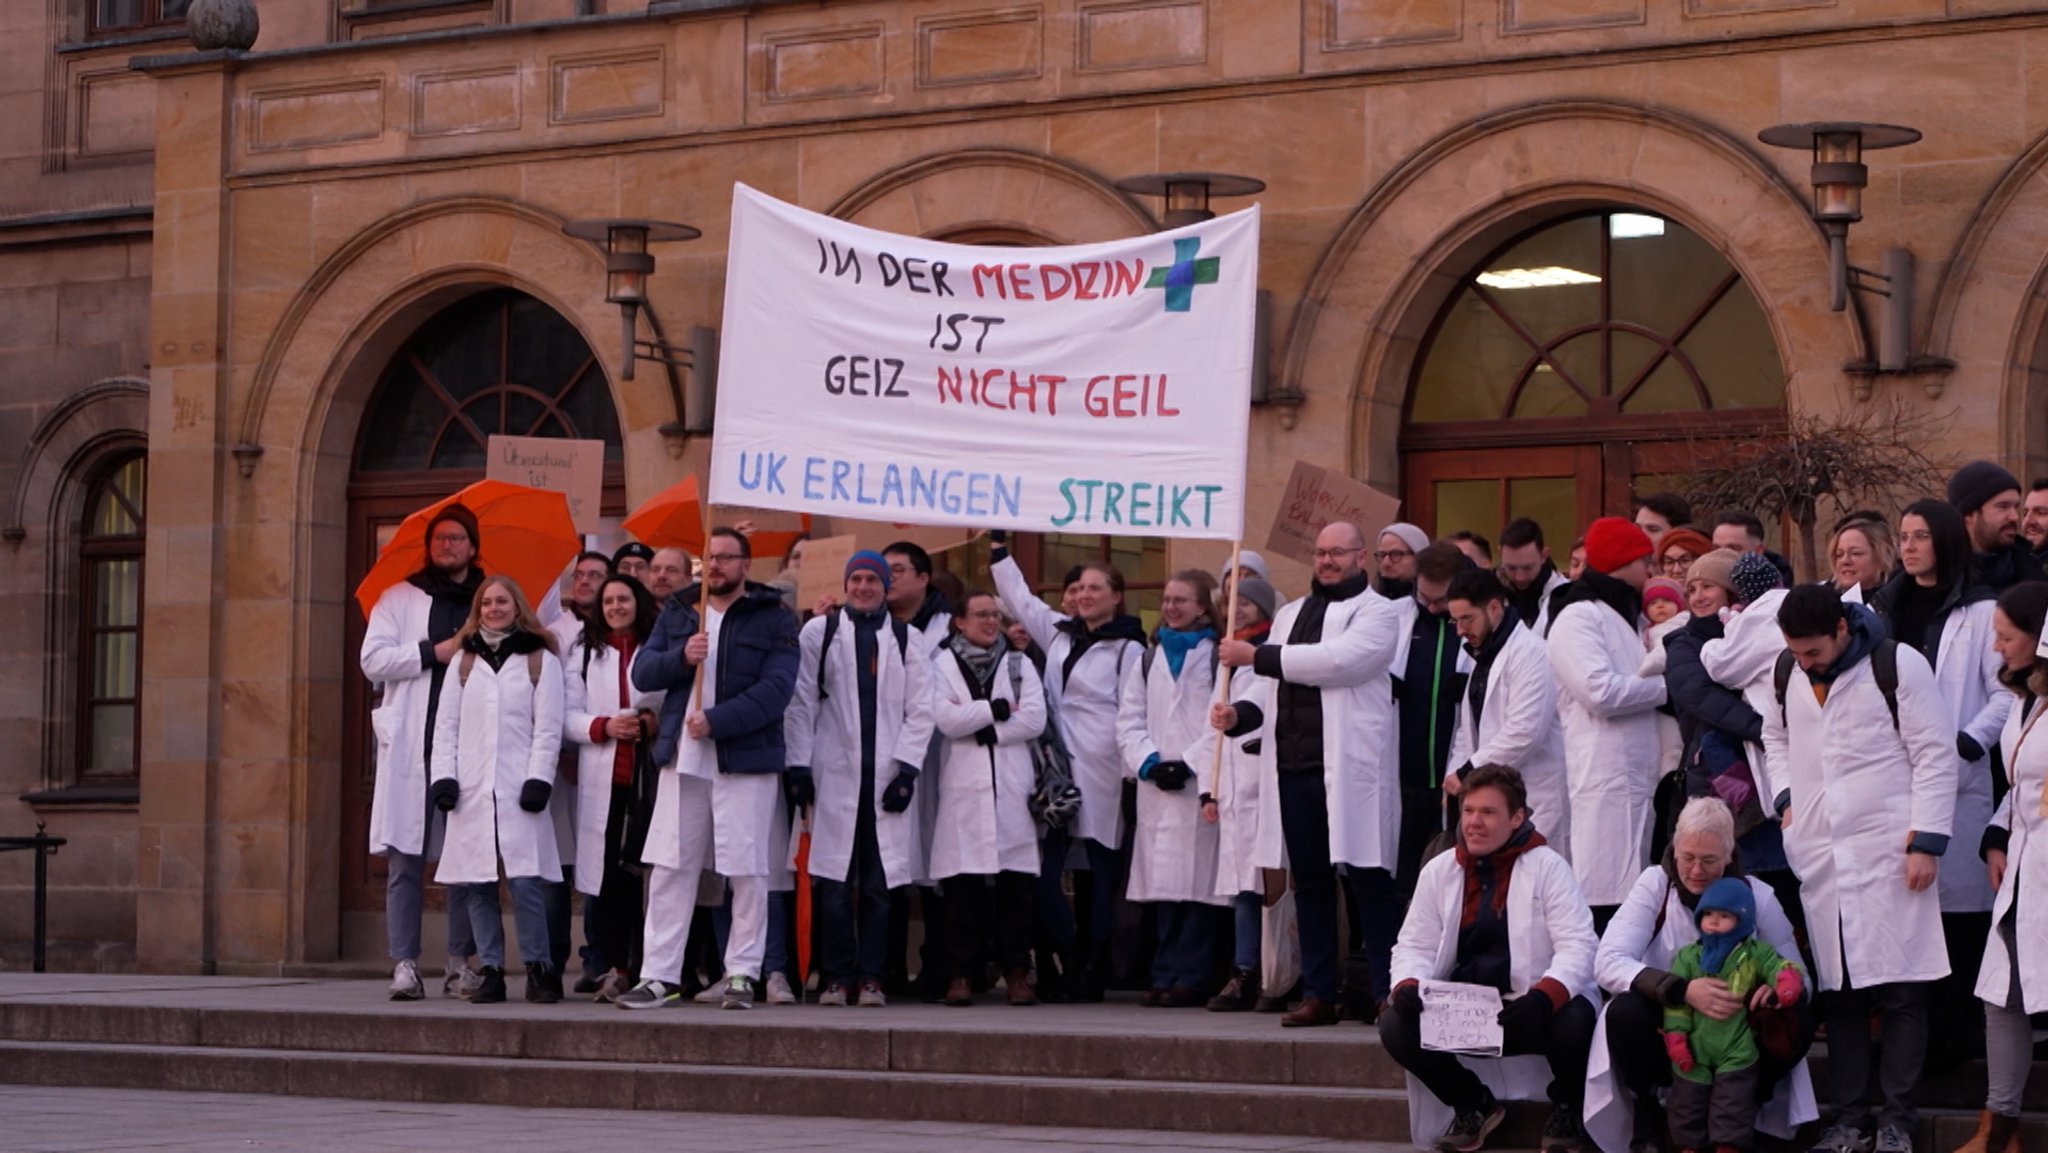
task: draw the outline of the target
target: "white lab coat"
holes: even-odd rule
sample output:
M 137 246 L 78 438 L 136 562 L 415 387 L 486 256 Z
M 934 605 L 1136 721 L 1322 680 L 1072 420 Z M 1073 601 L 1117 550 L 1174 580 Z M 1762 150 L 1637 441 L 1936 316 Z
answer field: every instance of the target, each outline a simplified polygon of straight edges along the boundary
M 1784 839 L 1789 863 L 1798 877 L 1821 990 L 1840 990 L 1847 972 L 1859 989 L 1897 982 L 1936 980 L 1949 972 L 1936 885 L 1915 894 L 1904 885 L 1905 844 L 1911 832 L 1950 834 L 1955 800 L 1956 754 L 1948 710 L 1925 659 L 1907 645 L 1898 647 L 1900 731 L 1895 735 L 1889 710 L 1866 656 L 1833 681 L 1823 708 L 1802 669 L 1791 670 L 1783 715 L 1774 705 L 1763 711 L 1765 748 L 1774 778 L 1789 785 L 1791 824 Z M 1973 847 L 1957 842 L 1948 851 L 1969 854 Z
M 1264 877 L 1257 863 L 1260 782 L 1258 744 L 1260 732 L 1256 729 L 1236 737 L 1223 737 L 1225 751 L 1217 782 L 1211 787 L 1219 809 L 1216 895 L 1233 899 L 1239 892 L 1264 892 Z M 1259 676 L 1248 666 L 1232 670 L 1229 694 L 1231 703 L 1250 702 L 1264 715 L 1271 715 L 1275 681 Z M 1206 783 L 1207 761 L 1195 766 Z
M 2020 985 L 2026 1013 L 2048 1012 L 2048 811 L 2048 720 L 2036 720 L 2032 731 L 2021 741 L 2028 718 L 2022 717 L 2015 697 L 2000 740 L 2011 787 L 1991 823 L 2008 830 L 2007 867 L 1992 912 L 1994 926 L 1982 961 L 1976 996 L 2005 1007 L 2010 990 L 2011 964 L 2002 934 L 1996 928 L 2012 908 L 2022 886 L 2028 892 L 2016 915 L 2015 941 L 2021 953 Z M 2048 702 L 2036 701 L 2033 716 L 2048 715 Z M 1951 852 L 1971 850 L 1972 846 L 1951 846 Z
M 938 779 L 946 738 L 934 728 L 923 765 L 924 770 L 913 797 L 913 807 L 917 814 L 919 828 L 925 832 L 914 874 L 914 884 L 930 887 L 934 880 L 930 864 L 931 832 L 936 829 L 940 791 Z M 908 626 L 912 632 L 920 633 L 928 651 L 936 654 L 947 642 L 951 634 L 952 613 L 935 611 L 922 628 L 914 625 Z
M 1450 754 L 1451 766 L 1499 764 L 1515 768 L 1523 778 L 1534 823 L 1553 850 L 1570 861 L 1572 821 L 1567 789 L 1564 738 L 1558 711 L 1558 688 L 1541 635 L 1517 620 L 1512 633 L 1502 647 L 1489 672 L 1480 723 L 1474 732 L 1468 679 L 1466 697 L 1460 701 Z
M 1644 870 L 1601 938 L 1595 960 L 1595 975 L 1601 989 L 1616 996 L 1628 991 L 1644 967 L 1669 970 L 1676 952 L 1700 938 L 1691 910 L 1685 908 L 1676 887 L 1660 864 Z M 1607 1011 L 1602 1007 L 1591 1051 L 1583 1119 L 1588 1136 L 1606 1153 L 1626 1153 L 1633 1133 L 1633 1103 L 1611 1065 L 1606 1041 Z M 1758 1113 L 1758 1130 L 1788 1140 L 1800 1125 L 1819 1117 L 1807 1064 L 1803 1059 L 1777 1086 L 1771 1098 Z M 1772 888 L 1755 878 L 1745 878 L 1756 904 L 1756 937 L 1796 965 L 1801 963 L 1793 928 Z
M 1572 826 L 1580 832 L 1571 861 L 1588 903 L 1601 906 L 1619 905 L 1646 862 L 1659 755 L 1655 709 L 1667 699 L 1663 679 L 1639 675 L 1644 652 L 1636 622 L 1628 621 L 1603 601 L 1581 601 L 1565 606 L 1553 620 L 1547 642 L 1549 660 L 1559 686 L 1559 708 L 1564 736 Z
M 1689 613 L 1681 612 L 1663 623 L 1649 628 L 1645 635 L 1646 652 L 1638 671 L 1641 676 L 1663 679 L 1667 658 L 1664 640 L 1675 631 L 1685 627 L 1691 618 Z M 1679 767 L 1684 747 L 1684 738 L 1677 718 L 1659 709 L 1655 714 L 1659 747 L 1657 771 L 1659 780 Z
M 609 719 L 622 712 L 643 711 L 658 717 L 665 692 L 637 690 L 628 681 L 621 693 L 621 683 L 631 670 L 621 667 L 620 652 L 607 644 L 590 650 L 587 660 L 581 643 L 566 657 L 564 722 L 565 738 L 577 748 L 577 780 L 575 788 L 577 823 L 573 854 L 576 890 L 588 894 L 600 893 L 605 853 L 605 832 L 610 816 L 613 769 L 619 742 L 610 738 L 592 740 L 592 722 Z
M 1133 661 L 1125 673 L 1117 729 L 1125 774 L 1134 781 L 1147 758 L 1184 761 L 1196 775 L 1180 790 L 1169 792 L 1143 780 L 1138 783 L 1130 870 L 1126 895 L 1130 901 L 1228 903 L 1216 891 L 1219 827 L 1201 819 L 1199 797 L 1211 775 L 1216 733 L 1208 724 L 1209 707 L 1216 701 L 1215 640 L 1203 640 L 1185 655 L 1179 677 L 1173 675 L 1164 652 L 1156 649 L 1149 660 Z
M 794 695 L 783 720 L 788 764 L 811 768 L 816 787 L 809 869 L 813 877 L 843 882 L 851 870 L 859 806 L 871 805 L 886 882 L 892 888 L 914 883 L 924 855 L 917 805 L 898 814 L 884 811 L 880 796 L 897 776 L 899 763 L 922 769 L 932 732 L 932 657 L 922 633 L 908 629 L 905 647 L 899 649 L 895 630 L 884 614 L 877 637 L 875 741 L 872 781 L 868 796 L 861 796 L 861 699 L 856 663 L 857 627 L 849 611 L 841 607 L 829 654 L 821 652 L 827 617 L 814 617 L 800 632 L 801 657 Z M 819 696 L 821 662 L 825 697 Z
M 1041 678 L 1031 662 L 1022 652 L 1005 652 L 997 665 L 989 688 L 990 698 L 1011 702 L 1009 719 L 995 723 L 990 701 L 975 699 L 961 665 L 951 650 L 942 646 L 932 656 L 934 675 L 933 714 L 935 729 L 943 739 L 936 783 L 920 781 L 920 790 L 930 787 L 937 799 L 929 851 L 930 875 L 939 880 L 958 875 L 983 876 L 1005 871 L 1038 875 L 1040 864 L 1036 823 L 1029 809 L 1029 798 L 1035 787 L 1035 770 L 1029 743 L 1043 732 L 1047 714 Z M 993 725 L 998 743 L 992 748 L 977 743 L 975 734 Z
M 1120 844 L 1123 771 L 1116 729 L 1124 670 L 1142 657 L 1144 645 L 1131 639 L 1095 643 L 1075 663 L 1071 680 L 1062 672 L 1074 638 L 1056 627 L 1067 618 L 1051 610 L 1032 590 L 1013 557 L 992 565 L 991 572 L 1004 610 L 1021 624 L 1046 655 L 1045 676 L 1053 717 L 1071 757 L 1074 780 L 1082 795 L 1081 807 L 1070 829 L 1073 836 L 1113 848 Z
M 1776 618 L 1787 590 L 1769 590 L 1725 621 L 1723 637 L 1706 642 L 1701 649 L 1702 670 L 1717 683 L 1742 694 L 1747 704 L 1760 716 L 1777 711 L 1774 676 L 1778 658 L 1787 648 Z M 1766 813 L 1772 812 L 1776 798 L 1788 784 L 1772 776 L 1772 768 L 1760 745 L 1746 742 L 1746 758 L 1759 791 L 1759 801 Z
M 1539 637 L 1547 634 L 1550 617 L 1550 602 L 1552 596 L 1558 588 L 1571 582 L 1563 572 L 1553 568 L 1546 579 L 1539 603 L 1539 610 L 1536 620 L 1528 626 L 1533 628 Z M 1506 576 L 1502 576 L 1503 585 L 1507 584 Z M 1515 613 L 1519 621 L 1519 613 Z
M 549 803 L 548 812 L 553 824 L 558 852 L 564 864 L 574 866 L 578 861 L 578 830 L 580 826 L 580 761 L 570 765 L 567 760 L 576 753 L 565 739 L 561 755 L 564 761 L 558 764 L 559 787 Z M 536 615 L 556 640 L 556 651 L 566 662 L 582 643 L 583 623 L 570 608 L 557 603 L 555 616 L 548 617 Z M 569 680 L 577 674 L 565 665 L 564 674 L 565 695 Z
M 1946 618 L 1936 651 L 1934 674 L 1948 708 L 1951 733 L 1966 732 L 1988 751 L 1997 744 L 2011 707 L 2012 695 L 1997 679 L 2003 662 L 1993 647 L 1994 600 L 1984 600 L 1956 607 Z M 1944 913 L 1983 912 L 1992 909 L 1993 895 L 1985 869 L 1975 850 L 1993 811 L 1990 757 L 1964 763 L 1951 738 L 1951 753 L 1957 768 L 1957 792 L 1953 823 L 1955 849 L 1941 860 L 1939 881 L 1941 909 Z
M 1571 995 L 1597 999 L 1593 962 L 1597 945 L 1590 912 L 1569 863 L 1543 845 L 1525 852 L 1514 864 L 1507 894 L 1508 937 L 1511 943 L 1510 990 L 1502 995 L 1504 1003 L 1531 990 L 1542 978 L 1554 979 Z M 1391 979 L 1395 987 L 1407 980 L 1447 980 L 1456 960 L 1464 892 L 1464 875 L 1455 852 L 1445 852 L 1426 863 L 1420 871 L 1415 892 L 1392 952 Z M 1461 1058 L 1501 1100 L 1542 1098 L 1550 1076 L 1547 1059 L 1539 1055 L 1498 1058 Z M 1430 1147 L 1451 1120 L 1451 1111 L 1410 1074 L 1407 1081 L 1412 1136 L 1418 1147 Z
M 1401 805 L 1390 670 L 1397 643 L 1397 618 L 1390 601 L 1369 588 L 1354 597 L 1328 605 L 1318 643 L 1285 644 L 1304 602 L 1297 599 L 1278 610 L 1268 643 L 1279 644 L 1283 681 L 1320 688 L 1324 781 L 1327 795 L 1331 862 L 1392 871 L 1397 867 Z M 1280 687 L 1275 685 L 1260 730 L 1258 821 L 1256 863 L 1259 868 L 1288 868 L 1279 807 L 1276 728 Z
M 501 860 L 505 877 L 537 877 L 559 883 L 561 876 L 552 819 L 548 812 L 528 813 L 519 807 L 520 794 L 529 779 L 554 784 L 562 734 L 564 700 L 561 664 L 552 652 L 541 650 L 537 681 L 526 654 L 510 653 L 497 671 L 481 656 L 475 657 L 465 686 L 460 673 L 461 657 L 452 663 L 444 680 L 436 717 L 433 760 L 434 780 L 453 779 L 459 784 L 459 802 L 448 815 L 445 846 L 434 880 L 439 884 L 497 883 Z
M 375 856 L 396 852 L 416 856 L 428 851 L 426 720 L 432 689 L 431 666 L 423 666 L 419 646 L 427 638 L 431 598 L 416 586 L 400 582 L 381 595 L 369 616 L 359 660 L 362 672 L 383 697 L 371 715 L 375 744 L 375 771 L 368 849 Z

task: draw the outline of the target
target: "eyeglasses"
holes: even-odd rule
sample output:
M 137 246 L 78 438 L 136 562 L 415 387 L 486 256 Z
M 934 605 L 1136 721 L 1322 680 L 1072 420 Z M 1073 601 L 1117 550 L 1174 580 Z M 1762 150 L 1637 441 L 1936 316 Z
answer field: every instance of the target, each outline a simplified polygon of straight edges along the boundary
M 1312 558 L 1316 560 L 1333 559 L 1339 559 L 1345 556 L 1365 551 L 1360 547 L 1351 547 L 1347 548 L 1317 549 L 1312 551 Z
M 1411 550 L 1387 550 L 1374 552 L 1373 556 L 1376 560 L 1381 561 L 1408 558 L 1417 555 Z
M 470 544 L 470 537 L 465 533 L 458 532 L 450 534 L 437 534 L 432 537 L 432 543 L 436 545 L 451 544 Z
M 1000 610 L 980 610 L 978 611 L 971 611 L 965 614 L 968 619 L 975 620 L 992 620 L 999 621 L 1003 618 Z
M 1684 573 L 1698 559 L 1694 554 L 1680 552 L 1667 555 L 1662 562 L 1663 569 L 1667 573 Z

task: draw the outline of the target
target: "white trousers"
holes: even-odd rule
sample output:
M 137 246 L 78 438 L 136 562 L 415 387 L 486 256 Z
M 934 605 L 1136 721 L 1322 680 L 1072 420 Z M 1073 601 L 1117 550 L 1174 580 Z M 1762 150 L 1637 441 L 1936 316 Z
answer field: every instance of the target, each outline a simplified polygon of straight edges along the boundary
M 650 873 L 644 932 L 642 977 L 672 985 L 681 984 L 684 953 L 697 903 L 701 869 L 696 867 L 674 869 L 654 865 Z M 725 975 L 759 980 L 767 941 L 769 878 L 756 876 L 731 878 L 732 919 L 724 960 Z

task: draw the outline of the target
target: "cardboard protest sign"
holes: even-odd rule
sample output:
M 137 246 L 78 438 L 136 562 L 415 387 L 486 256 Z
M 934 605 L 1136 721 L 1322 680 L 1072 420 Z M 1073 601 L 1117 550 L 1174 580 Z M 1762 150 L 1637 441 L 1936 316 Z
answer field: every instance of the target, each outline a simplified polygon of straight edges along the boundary
M 1372 487 L 1324 467 L 1304 461 L 1295 462 L 1265 544 L 1265 551 L 1307 564 L 1311 563 L 1317 535 L 1330 523 L 1341 521 L 1357 525 L 1371 547 L 1374 532 L 1398 518 L 1400 502 Z
M 933 526 L 834 518 L 813 518 L 814 532 L 852 536 L 857 541 L 856 548 L 880 551 L 890 544 L 905 541 L 919 545 L 929 553 L 936 554 L 969 542 L 980 536 L 979 531 L 955 526 Z
M 1256 208 L 1165 233 L 1085 246 L 1001 251 L 871 231 L 783 204 L 742 185 L 735 188 L 710 493 L 712 502 L 902 524 L 1230 539 L 1242 532 L 1259 227 Z
M 490 435 L 487 442 L 486 478 L 564 494 L 569 504 L 572 521 L 580 533 L 589 534 L 603 531 L 600 515 L 605 444 L 600 440 Z
M 1497 1019 L 1503 1006 L 1500 991 L 1490 986 L 1428 980 L 1418 982 L 1424 1010 L 1420 1018 L 1422 1049 L 1478 1056 L 1500 1056 L 1503 1045 L 1503 1030 Z
M 851 534 L 810 540 L 804 547 L 801 565 L 797 571 L 796 605 L 801 610 L 815 605 L 822 596 L 829 596 L 837 602 L 844 602 L 844 577 L 846 564 L 859 548 L 856 538 Z

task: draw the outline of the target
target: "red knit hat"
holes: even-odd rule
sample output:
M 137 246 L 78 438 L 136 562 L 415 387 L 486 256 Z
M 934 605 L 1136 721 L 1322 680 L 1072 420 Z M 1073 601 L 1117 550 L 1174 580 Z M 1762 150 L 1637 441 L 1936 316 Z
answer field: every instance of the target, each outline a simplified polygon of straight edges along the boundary
M 1630 520 L 1618 517 L 1602 517 L 1594 522 L 1586 532 L 1585 541 L 1587 565 L 1602 574 L 1609 574 L 1636 560 L 1650 556 L 1653 550 L 1652 541 L 1646 532 Z

